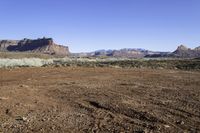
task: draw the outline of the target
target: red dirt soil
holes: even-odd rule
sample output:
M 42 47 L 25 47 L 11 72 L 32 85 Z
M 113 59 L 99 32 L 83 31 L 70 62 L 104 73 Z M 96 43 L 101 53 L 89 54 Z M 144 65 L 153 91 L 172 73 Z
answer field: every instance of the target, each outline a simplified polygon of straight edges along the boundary
M 0 69 L 0 132 L 54 132 L 52 133 L 61 132 L 142 132 L 200 132 L 200 72 L 195 72 L 172 70 L 135 69 L 106 68 L 62 67 L 54 68 L 50 66 L 45 68 L 30 68 Z

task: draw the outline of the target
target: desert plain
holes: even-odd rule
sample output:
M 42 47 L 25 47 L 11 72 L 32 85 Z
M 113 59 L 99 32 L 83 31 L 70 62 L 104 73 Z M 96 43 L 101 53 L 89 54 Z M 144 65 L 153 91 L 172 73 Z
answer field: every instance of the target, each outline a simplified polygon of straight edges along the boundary
M 143 133 L 154 132 L 200 132 L 200 71 L 173 70 L 169 69 L 131 68 L 90 67 L 64 67 L 33 67 L 8 69 L 0 68 L 0 132 L 7 133 L 12 132 L 16 133 L 21 132 L 52 132 L 56 133 L 67 132 L 134 132 Z

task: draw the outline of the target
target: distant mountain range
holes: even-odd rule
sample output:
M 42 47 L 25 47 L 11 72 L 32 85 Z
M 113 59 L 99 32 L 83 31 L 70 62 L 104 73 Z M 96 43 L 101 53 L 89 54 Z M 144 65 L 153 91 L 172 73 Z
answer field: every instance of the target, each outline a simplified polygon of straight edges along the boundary
M 148 55 L 154 55 L 158 54 L 159 55 L 164 55 L 162 54 L 166 55 L 171 53 L 167 52 L 159 52 L 151 51 L 139 48 L 123 48 L 125 49 L 115 50 L 98 50 L 93 52 L 77 53 L 72 54 L 73 56 L 84 57 L 111 57 L 132 58 L 143 58 Z
M 167 52 L 151 51 L 139 48 L 126 48 L 118 50 L 98 50 L 93 52 L 77 53 L 71 54 L 72 56 L 83 57 L 113 57 L 130 58 L 158 58 L 162 57 L 167 58 L 200 58 L 200 46 L 193 49 L 187 48 L 186 46 L 182 45 L 181 45 L 173 52 Z
M 127 58 L 143 58 L 147 57 L 152 58 L 158 58 L 162 57 L 169 58 L 200 58 L 200 46 L 193 49 L 187 48 L 186 46 L 182 45 L 178 46 L 178 48 L 173 52 L 166 52 L 152 51 L 140 48 L 127 48 L 116 50 L 99 50 L 92 52 L 72 53 L 69 52 L 69 48 L 66 46 L 59 45 L 54 43 L 52 38 L 47 38 L 37 39 L 33 40 L 24 38 L 26 39 L 20 40 L 0 40 L 0 52 L 26 52 L 41 53 L 55 55 L 60 55 L 76 57 L 106 57 Z

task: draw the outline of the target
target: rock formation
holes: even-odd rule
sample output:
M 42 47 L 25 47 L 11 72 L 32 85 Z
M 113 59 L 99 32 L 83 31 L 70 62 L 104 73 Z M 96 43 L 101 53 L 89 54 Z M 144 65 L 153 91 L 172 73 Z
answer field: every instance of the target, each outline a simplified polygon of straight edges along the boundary
M 155 55 L 159 55 L 159 56 L 161 55 L 168 54 L 168 52 L 159 52 L 151 51 L 139 48 L 123 48 L 125 49 L 113 50 L 98 50 L 93 52 L 85 53 L 80 53 L 72 54 L 72 56 L 85 57 L 109 57 L 126 58 L 143 58 L 147 56 Z
M 172 54 L 173 56 L 183 58 L 193 58 L 200 57 L 200 47 L 197 47 L 193 49 L 187 48 L 186 46 L 182 45 L 178 46 L 178 47 Z
M 65 56 L 69 55 L 69 50 L 67 46 L 65 46 L 59 45 L 54 43 L 52 38 L 45 38 L 33 40 L 29 39 L 24 38 L 26 39 L 20 40 L 0 40 L 0 51 L 20 52 L 34 52 L 48 54 L 57 55 L 61 55 Z

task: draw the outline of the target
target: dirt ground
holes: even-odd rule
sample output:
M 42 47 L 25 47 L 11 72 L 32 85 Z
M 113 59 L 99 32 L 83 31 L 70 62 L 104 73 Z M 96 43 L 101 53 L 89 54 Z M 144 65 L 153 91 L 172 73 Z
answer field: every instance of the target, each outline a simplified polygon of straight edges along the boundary
M 12 132 L 16 133 L 36 132 L 54 133 L 71 132 L 133 132 L 144 133 L 153 132 L 200 132 L 200 72 L 194 72 L 174 70 L 133 69 L 109 68 L 90 68 L 78 67 L 74 68 L 70 67 L 47 67 L 45 68 L 28 68 L 0 69 L 0 132 L 7 133 Z

